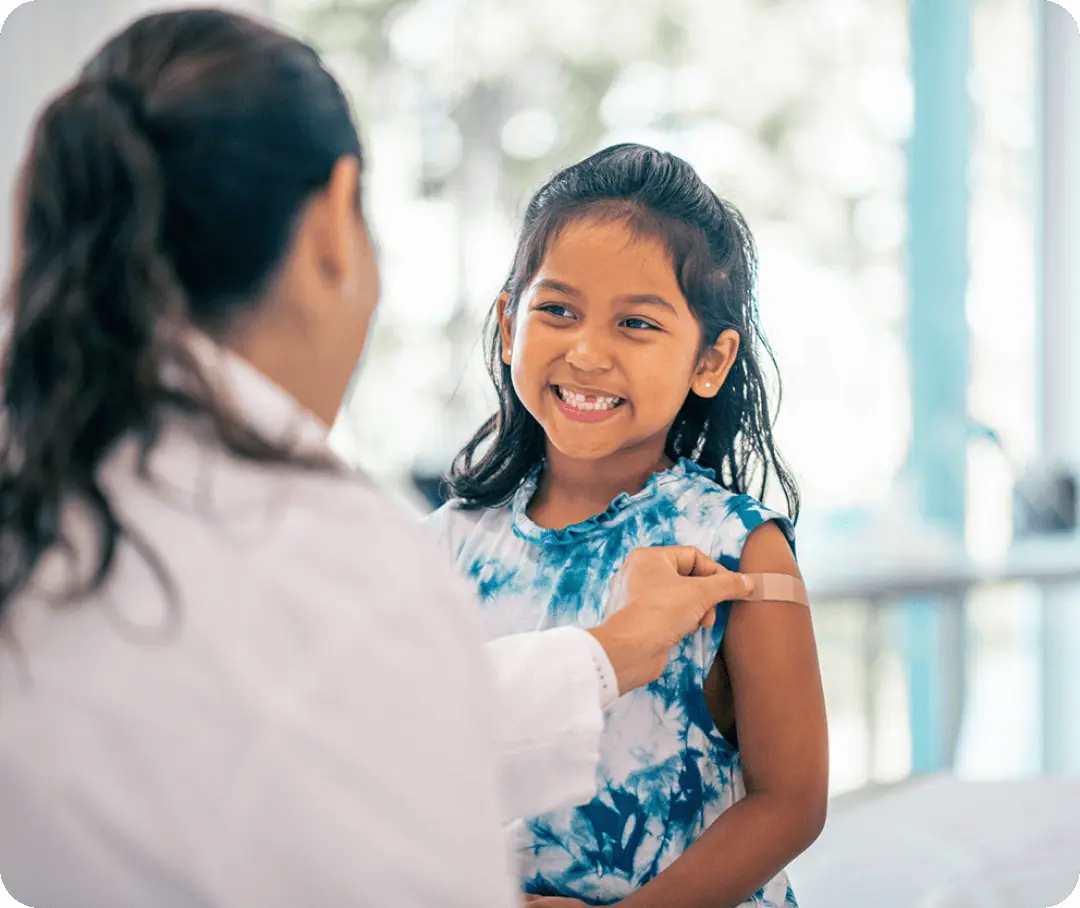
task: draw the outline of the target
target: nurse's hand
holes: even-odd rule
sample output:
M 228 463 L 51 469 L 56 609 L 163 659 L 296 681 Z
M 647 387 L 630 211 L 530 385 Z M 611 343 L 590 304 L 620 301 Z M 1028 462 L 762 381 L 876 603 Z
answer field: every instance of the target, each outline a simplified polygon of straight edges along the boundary
M 679 546 L 638 549 L 633 551 L 613 582 L 608 607 L 610 615 L 602 624 L 590 631 L 605 649 L 614 669 L 621 694 L 656 680 L 664 671 L 671 651 L 683 638 L 703 627 L 710 627 L 715 620 L 715 609 L 718 603 L 742 599 L 753 590 L 752 581 L 740 574 L 730 572 L 695 548 Z

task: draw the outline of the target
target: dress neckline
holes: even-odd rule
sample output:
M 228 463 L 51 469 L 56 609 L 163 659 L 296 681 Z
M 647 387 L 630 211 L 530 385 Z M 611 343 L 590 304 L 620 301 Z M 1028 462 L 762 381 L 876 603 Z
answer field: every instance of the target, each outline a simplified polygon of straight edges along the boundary
M 655 499 L 664 487 L 674 482 L 698 475 L 715 481 L 715 472 L 683 457 L 670 468 L 652 474 L 642 489 L 633 495 L 624 492 L 615 497 L 605 510 L 583 521 L 559 529 L 540 527 L 527 515 L 527 508 L 536 492 L 545 462 L 535 465 L 517 489 L 511 501 L 512 524 L 515 535 L 527 541 L 543 545 L 563 545 L 581 540 L 615 526 L 643 504 Z

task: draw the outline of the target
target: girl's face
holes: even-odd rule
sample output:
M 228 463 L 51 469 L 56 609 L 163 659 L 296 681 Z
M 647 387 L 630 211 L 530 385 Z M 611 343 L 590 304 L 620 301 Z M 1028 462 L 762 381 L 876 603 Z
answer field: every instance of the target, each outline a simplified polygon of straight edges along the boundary
M 508 298 L 501 298 L 499 308 L 504 361 L 510 365 L 515 393 L 544 430 L 549 447 L 572 459 L 595 460 L 626 451 L 655 449 L 657 463 L 662 458 L 667 435 L 689 392 L 705 397 L 715 396 L 736 357 L 739 340 L 737 331 L 725 331 L 714 346 L 701 354 L 701 329 L 681 291 L 668 253 L 657 239 L 635 235 L 623 221 L 580 220 L 570 223 L 553 243 L 511 317 L 506 310 Z

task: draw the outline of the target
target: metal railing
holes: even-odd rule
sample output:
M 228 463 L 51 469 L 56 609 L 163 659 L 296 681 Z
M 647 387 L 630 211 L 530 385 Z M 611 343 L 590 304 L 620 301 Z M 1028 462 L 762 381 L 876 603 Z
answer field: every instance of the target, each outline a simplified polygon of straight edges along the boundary
M 833 650 L 850 654 L 852 628 L 857 628 L 858 688 L 843 691 L 848 708 L 856 701 L 863 733 L 862 772 L 867 785 L 896 780 L 876 777 L 882 740 L 880 693 L 885 689 L 884 658 L 895 645 L 896 617 L 904 618 L 916 609 L 934 608 L 942 632 L 940 649 L 931 656 L 937 661 L 939 702 L 929 704 L 940 721 L 940 765 L 921 767 L 925 770 L 952 770 L 968 703 L 968 665 L 971 647 L 970 602 L 974 594 L 1001 587 L 1035 587 L 1040 604 L 1039 653 L 1042 709 L 1042 740 L 1036 741 L 1043 770 L 1062 769 L 1080 772 L 1074 745 L 1063 758 L 1053 757 L 1060 735 L 1061 713 L 1052 701 L 1066 695 L 1061 685 L 1080 682 L 1061 671 L 1062 640 L 1055 639 L 1055 622 L 1046 620 L 1047 609 L 1080 608 L 1080 593 L 1072 603 L 1072 588 L 1080 589 L 1080 538 L 1064 537 L 1018 544 L 1005 559 L 990 563 L 964 559 L 934 564 L 898 562 L 891 566 L 860 569 L 858 565 L 807 575 L 807 584 L 823 631 L 842 623 L 835 609 L 846 606 L 849 619 L 842 643 L 833 640 Z M 908 689 L 910 711 L 920 709 Z M 1009 721 L 1007 704 L 1002 705 L 1003 724 Z M 1075 655 L 1080 661 L 1080 639 L 1075 640 Z M 823 672 L 828 676 L 830 669 L 823 655 Z M 1079 702 L 1076 694 L 1068 702 Z

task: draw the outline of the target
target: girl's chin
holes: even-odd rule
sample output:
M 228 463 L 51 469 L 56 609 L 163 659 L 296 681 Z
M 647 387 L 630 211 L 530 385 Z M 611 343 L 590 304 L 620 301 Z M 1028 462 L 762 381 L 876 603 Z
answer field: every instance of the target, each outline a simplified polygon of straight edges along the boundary
M 618 454 L 625 446 L 623 439 L 604 439 L 596 437 L 588 439 L 571 437 L 577 433 L 556 430 L 551 432 L 544 426 L 548 449 L 553 449 L 564 457 L 576 460 L 601 460 Z M 599 434 L 593 429 L 594 436 Z
M 617 454 L 621 447 L 617 444 L 611 445 L 585 444 L 575 443 L 572 439 L 558 438 L 548 435 L 547 442 L 549 450 L 553 449 L 561 456 L 576 460 L 600 460 Z

